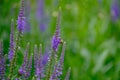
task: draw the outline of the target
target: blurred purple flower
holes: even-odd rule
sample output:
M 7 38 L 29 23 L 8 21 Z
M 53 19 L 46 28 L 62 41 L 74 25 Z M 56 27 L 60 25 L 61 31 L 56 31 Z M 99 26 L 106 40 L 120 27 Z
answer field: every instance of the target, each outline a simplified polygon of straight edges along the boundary
M 56 26 L 56 30 L 54 35 L 52 39 L 52 49 L 55 51 L 59 50 L 58 49 L 59 44 L 62 43 L 62 39 L 60 37 L 60 10 L 59 10 L 57 23 Z
M 25 32 L 29 32 L 30 30 L 30 21 L 29 23 L 30 19 L 30 1 L 29 0 L 25 0 L 25 17 L 26 17 L 25 21 L 26 23 L 25 28 Z
M 117 21 L 119 19 L 120 15 L 120 8 L 119 1 L 117 0 L 113 0 L 113 2 L 111 6 L 111 13 L 112 19 L 113 21 Z
M 5 59 L 3 55 L 3 44 L 0 40 L 0 80 L 4 80 L 5 76 Z
M 36 15 L 37 13 L 37 18 L 41 32 L 44 32 L 46 30 L 48 22 L 48 18 L 44 11 L 44 3 L 45 5 L 44 0 L 37 0 L 37 4 L 38 2 L 37 6 L 37 10 Z
M 24 8 L 24 0 L 21 0 L 21 6 L 18 18 L 17 23 L 17 27 L 19 32 L 22 33 L 24 31 L 25 25 L 26 24 L 25 21 Z
M 15 80 L 19 80 L 17 77 Z
M 10 61 L 12 61 L 14 54 L 14 45 L 15 47 L 14 38 L 14 23 L 12 19 L 11 23 L 11 27 L 10 40 L 10 48 L 8 57 Z
M 49 55 L 50 54 L 46 53 L 43 55 L 42 62 L 43 66 L 45 66 L 47 64 Z

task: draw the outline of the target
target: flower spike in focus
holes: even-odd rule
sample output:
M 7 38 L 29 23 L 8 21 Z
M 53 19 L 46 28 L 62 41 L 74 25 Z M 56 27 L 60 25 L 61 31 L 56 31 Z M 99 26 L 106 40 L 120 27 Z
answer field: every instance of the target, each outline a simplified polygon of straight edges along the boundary
M 24 31 L 25 25 L 26 24 L 25 21 L 24 8 L 24 0 L 21 0 L 21 6 L 18 18 L 17 23 L 17 27 L 19 32 L 22 33 Z
M 61 8 L 59 8 L 59 12 L 57 18 L 56 30 L 54 35 L 52 39 L 52 49 L 55 51 L 59 50 L 58 49 L 59 43 L 60 45 L 63 41 L 60 36 L 60 20 Z

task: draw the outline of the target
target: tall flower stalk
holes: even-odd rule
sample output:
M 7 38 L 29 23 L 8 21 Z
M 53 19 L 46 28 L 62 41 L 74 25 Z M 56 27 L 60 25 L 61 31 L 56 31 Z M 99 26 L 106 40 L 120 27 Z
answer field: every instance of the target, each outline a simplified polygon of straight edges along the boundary
M 18 74 L 25 76 L 27 72 L 27 70 L 25 69 L 27 69 L 28 57 L 29 46 L 29 42 L 27 45 L 27 46 L 24 56 L 24 61 L 21 67 L 18 72 L 20 73 Z
M 49 80 L 52 73 L 53 68 L 52 70 L 52 68 L 53 64 L 54 66 L 57 61 L 57 53 L 59 44 L 63 43 L 62 42 L 62 39 L 60 37 L 60 20 L 61 8 L 59 8 L 59 10 L 57 18 L 56 28 L 55 33 L 52 39 L 51 46 L 52 44 L 52 52 L 49 58 L 48 68 L 47 72 L 48 70 L 46 77 L 47 75 L 46 80 Z
M 14 38 L 14 25 L 13 18 L 11 22 L 11 27 L 10 40 L 10 48 L 8 57 L 10 61 L 11 62 L 13 58 L 14 54 L 14 49 L 15 45 Z
M 60 36 L 60 18 L 61 12 L 61 8 L 59 8 L 59 10 L 57 18 L 56 28 L 54 36 L 52 38 L 52 49 L 56 52 L 57 52 L 59 44 L 63 43 L 62 42 L 62 40 Z
M 20 39 L 22 36 L 23 30 L 24 32 L 25 23 L 24 10 L 24 0 L 21 0 L 21 6 L 18 18 L 17 23 L 18 35 L 16 39 L 16 44 L 14 52 L 14 55 L 10 65 L 10 70 L 9 79 L 11 79 L 14 72 L 14 68 L 15 68 L 17 56 L 17 52 L 19 45 Z
M 50 79 L 51 80 L 58 80 L 59 78 L 62 74 L 63 67 L 64 57 L 65 50 L 66 46 L 66 42 L 64 42 L 63 45 L 61 56 L 59 60 L 58 65 L 57 63 L 54 69 L 53 73 Z
M 42 61 L 42 57 L 43 59 L 42 54 L 42 45 L 40 44 L 39 54 L 36 62 L 37 62 L 35 73 L 36 79 L 39 80 L 44 77 L 44 73 L 43 70 L 44 72 Z

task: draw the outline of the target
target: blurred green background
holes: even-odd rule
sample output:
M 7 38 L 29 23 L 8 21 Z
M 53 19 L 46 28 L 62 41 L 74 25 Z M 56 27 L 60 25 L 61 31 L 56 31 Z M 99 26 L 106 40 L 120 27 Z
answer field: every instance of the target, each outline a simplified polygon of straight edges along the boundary
M 120 36 L 120 19 L 119 21 L 120 15 L 120 11 L 119 12 L 118 10 L 119 15 L 116 20 L 112 18 L 115 16 L 112 14 L 111 9 L 112 5 L 117 6 L 113 4 L 115 0 L 64 0 L 60 3 L 56 0 L 44 0 L 44 12 L 47 16 L 47 20 L 45 20 L 47 27 L 45 31 L 43 33 L 39 28 L 39 23 L 36 18 L 42 18 L 40 17 L 36 16 L 36 12 L 38 3 L 37 0 L 27 0 L 29 3 L 28 11 L 29 13 L 29 19 L 30 31 L 26 31 L 24 34 L 23 39 L 21 45 L 21 51 L 22 53 L 25 49 L 26 43 L 29 42 L 31 43 L 31 53 L 33 53 L 33 48 L 34 44 L 40 45 L 38 44 L 42 43 L 43 45 L 44 54 L 47 50 L 49 50 L 51 42 L 51 39 L 54 33 L 56 25 L 56 15 L 58 11 L 58 5 L 60 4 L 62 8 L 61 23 L 60 28 L 61 26 L 61 36 L 67 43 L 67 47 L 65 56 L 64 67 L 64 74 L 62 75 L 65 75 L 68 68 L 69 67 L 73 68 L 72 69 L 71 73 L 70 80 L 120 80 Z M 2 39 L 4 43 L 4 50 L 5 54 L 7 54 L 9 49 L 9 39 L 10 31 L 11 19 L 14 19 L 14 23 L 15 21 L 16 22 L 20 7 L 20 1 L 18 0 L 0 0 L 0 39 Z M 17 32 L 17 27 L 16 23 L 15 24 L 15 29 Z M 61 51 L 61 45 L 60 47 L 59 54 Z M 118 3 L 119 6 L 119 10 L 120 10 L 120 6 Z

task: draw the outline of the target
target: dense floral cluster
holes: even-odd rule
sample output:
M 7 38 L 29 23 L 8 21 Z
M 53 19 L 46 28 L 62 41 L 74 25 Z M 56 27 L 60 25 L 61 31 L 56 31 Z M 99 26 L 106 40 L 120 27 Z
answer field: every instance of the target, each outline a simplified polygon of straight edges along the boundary
M 21 6 L 20 11 L 18 17 L 17 23 L 18 35 L 15 39 L 14 34 L 14 22 L 12 19 L 11 25 L 10 42 L 10 46 L 8 54 L 9 64 L 10 66 L 8 71 L 5 71 L 7 63 L 6 60 L 8 59 L 4 56 L 3 49 L 3 43 L 4 42 L 0 41 L 0 80 L 61 80 L 59 79 L 64 80 L 61 77 L 63 68 L 64 58 L 65 54 L 66 42 L 61 39 L 60 36 L 60 11 L 59 9 L 57 24 L 55 33 L 51 41 L 52 42 L 51 45 L 52 50 L 51 53 L 47 54 L 43 54 L 42 50 L 42 46 L 40 43 L 40 46 L 35 45 L 34 50 L 34 54 L 29 54 L 30 47 L 30 43 L 28 43 L 26 49 L 24 53 L 24 57 L 23 62 L 20 67 L 17 67 L 17 62 L 16 64 L 18 57 L 17 59 L 18 53 L 18 46 L 20 46 L 20 39 L 25 27 L 24 12 L 24 0 L 21 0 Z M 58 46 L 61 44 L 63 46 L 60 58 L 58 58 L 58 53 L 57 55 L 58 50 Z M 69 69 L 66 75 L 65 80 L 69 80 L 70 73 L 70 69 Z M 9 74 L 6 73 L 10 72 L 9 73 Z

